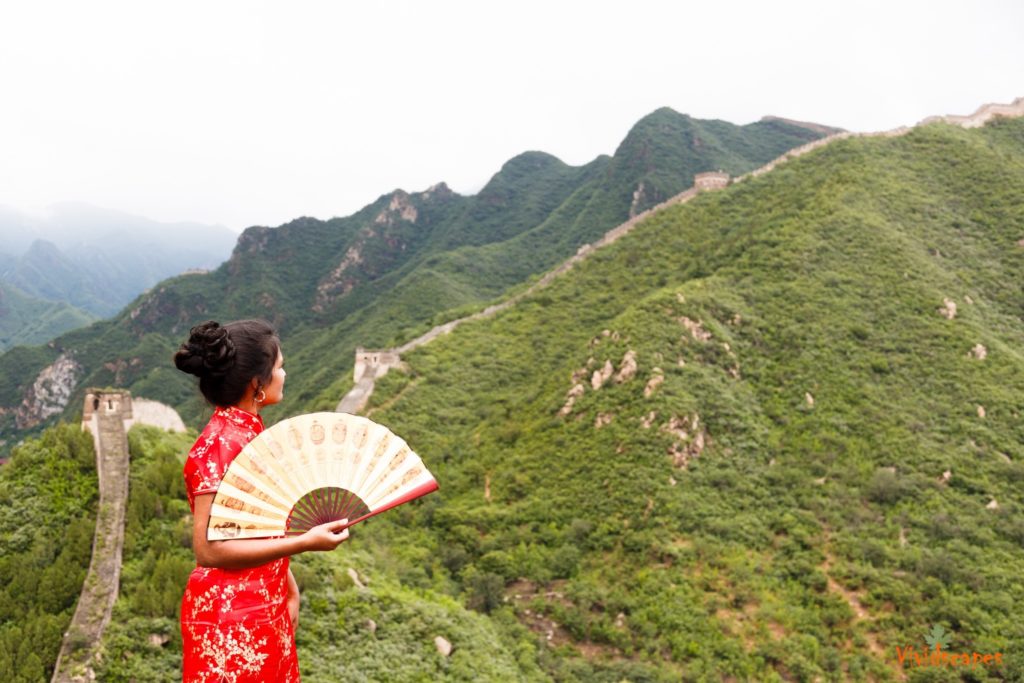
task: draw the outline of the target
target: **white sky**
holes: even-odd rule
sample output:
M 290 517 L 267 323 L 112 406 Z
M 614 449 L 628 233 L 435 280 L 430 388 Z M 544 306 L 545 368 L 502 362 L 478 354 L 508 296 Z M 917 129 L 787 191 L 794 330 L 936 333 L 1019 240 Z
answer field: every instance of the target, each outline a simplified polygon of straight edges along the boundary
M 574 165 L 613 151 L 635 121 L 661 105 L 698 117 L 747 123 L 771 114 L 859 130 L 879 130 L 913 123 L 931 114 L 968 114 L 987 101 L 1008 102 L 1024 93 L 1024 4 L 1018 1 L 842 2 L 687 2 L 621 1 L 410 2 L 100 1 L 32 1 L 0 4 L 0 203 L 29 210 L 64 200 L 84 201 L 161 220 L 197 220 L 241 229 L 252 224 L 275 225 L 305 214 L 323 218 L 351 213 L 396 187 L 416 192 L 442 179 L 459 192 L 475 193 L 508 158 L 530 149 L 544 150 Z

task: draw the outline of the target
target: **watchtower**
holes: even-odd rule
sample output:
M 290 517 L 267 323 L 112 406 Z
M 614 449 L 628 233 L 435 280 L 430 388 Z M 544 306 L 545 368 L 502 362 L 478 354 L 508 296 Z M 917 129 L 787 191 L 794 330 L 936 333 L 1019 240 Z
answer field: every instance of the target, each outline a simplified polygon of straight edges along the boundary
M 398 367 L 401 363 L 400 355 L 392 350 L 374 350 L 357 347 L 355 354 L 355 360 L 353 374 L 353 381 L 358 384 L 363 377 L 374 379 L 381 377 L 392 367 Z
M 120 390 L 108 390 L 91 388 L 86 391 L 83 408 L 83 423 L 92 421 L 94 414 L 103 414 L 107 415 L 118 414 L 124 419 L 132 419 L 132 400 L 131 395 L 128 391 Z
M 694 188 L 700 191 L 723 189 L 728 186 L 730 179 L 729 174 L 720 170 L 702 173 L 694 175 Z

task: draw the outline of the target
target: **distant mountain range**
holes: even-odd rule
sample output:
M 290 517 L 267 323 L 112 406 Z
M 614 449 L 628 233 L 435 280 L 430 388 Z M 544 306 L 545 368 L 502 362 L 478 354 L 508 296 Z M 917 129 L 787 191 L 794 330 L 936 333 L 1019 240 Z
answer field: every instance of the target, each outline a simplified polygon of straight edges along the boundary
M 281 329 L 293 375 L 290 406 L 313 405 L 331 408 L 349 387 L 354 347 L 397 343 L 438 321 L 495 297 L 550 267 L 619 223 L 692 185 L 694 173 L 718 169 L 737 174 L 750 170 L 791 149 L 837 129 L 768 119 L 740 127 L 723 121 L 701 121 L 664 107 L 643 118 L 631 129 L 615 153 L 574 168 L 543 152 L 527 152 L 509 160 L 476 196 L 460 196 L 441 183 L 422 192 L 393 191 L 350 216 L 326 221 L 303 217 L 277 228 L 253 227 L 242 233 L 229 260 L 215 271 L 164 281 L 111 319 L 59 337 L 46 349 L 25 350 L 0 358 L 7 384 L 0 387 L 0 406 L 8 406 L 7 419 L 23 428 L 37 425 L 42 414 L 29 396 L 41 370 L 61 356 L 73 360 L 74 378 L 67 378 L 73 394 L 86 385 L 118 385 L 174 405 L 193 421 L 204 411 L 189 381 L 169 367 L 167 357 L 192 324 L 206 318 L 226 320 L 252 316 L 267 317 Z M 125 262 L 137 257 L 128 241 L 113 239 Z
M 162 223 L 141 217 L 79 203 L 64 203 L 53 206 L 45 217 L 32 216 L 0 206 L 0 282 L 4 295 L 0 308 L 0 348 L 46 341 L 60 333 L 100 317 L 111 316 L 140 293 L 165 278 L 193 268 L 213 269 L 226 258 L 238 236 L 226 228 L 195 223 Z

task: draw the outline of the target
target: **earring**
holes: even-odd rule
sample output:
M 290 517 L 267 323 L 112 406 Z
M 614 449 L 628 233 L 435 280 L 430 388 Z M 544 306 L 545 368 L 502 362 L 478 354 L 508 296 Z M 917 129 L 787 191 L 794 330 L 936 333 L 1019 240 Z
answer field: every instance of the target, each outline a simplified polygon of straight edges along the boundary
M 265 400 L 266 396 L 265 391 L 261 389 L 258 393 L 256 397 L 254 397 L 254 403 L 260 404 Z

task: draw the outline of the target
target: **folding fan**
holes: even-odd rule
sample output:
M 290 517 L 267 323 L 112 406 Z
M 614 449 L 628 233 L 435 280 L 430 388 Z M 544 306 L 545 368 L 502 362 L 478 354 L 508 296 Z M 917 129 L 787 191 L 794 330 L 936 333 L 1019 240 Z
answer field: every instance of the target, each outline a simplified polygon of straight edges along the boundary
M 245 446 L 228 467 L 213 501 L 208 528 L 208 540 L 267 537 L 300 534 L 319 524 L 346 518 L 349 526 L 436 490 L 438 485 L 417 454 L 399 437 L 383 426 L 363 417 L 343 413 L 321 412 L 297 416 L 280 422 L 265 430 Z

